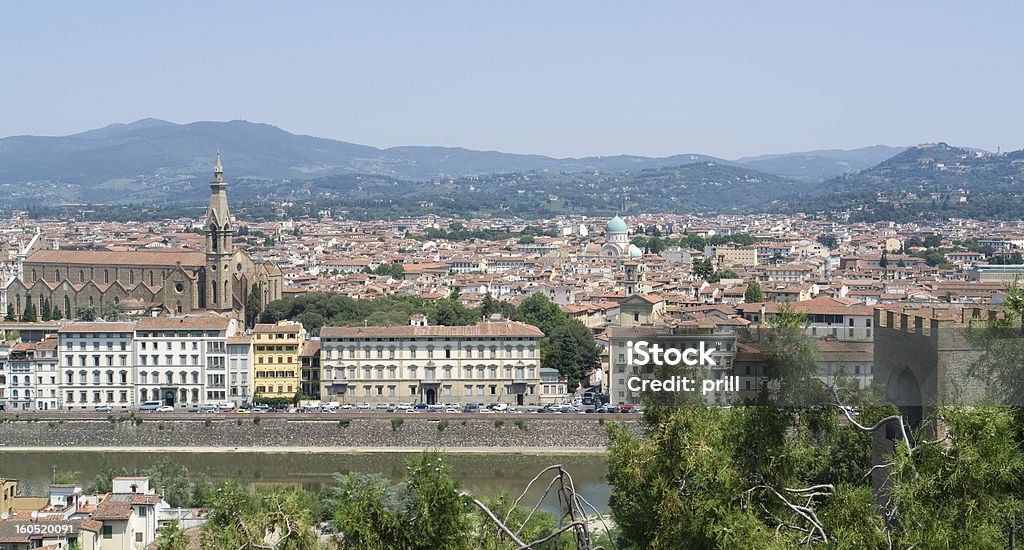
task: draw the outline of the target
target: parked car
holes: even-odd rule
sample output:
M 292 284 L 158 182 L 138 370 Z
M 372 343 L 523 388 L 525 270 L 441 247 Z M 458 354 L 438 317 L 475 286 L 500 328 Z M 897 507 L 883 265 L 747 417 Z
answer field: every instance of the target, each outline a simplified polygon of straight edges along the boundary
M 165 413 L 174 412 L 175 410 L 176 409 L 172 406 L 168 405 L 164 405 L 155 409 L 155 412 L 160 413 Z
M 139 405 L 139 412 L 151 412 L 155 411 L 162 406 L 162 401 L 146 401 Z
M 358 405 L 358 409 L 361 410 L 368 410 L 371 408 L 369 403 L 367 402 L 363 402 Z
M 504 403 L 499 403 L 495 404 L 491 404 L 489 408 L 495 412 L 504 412 L 508 409 L 508 405 Z
M 111 406 L 107 405 L 101 405 L 95 408 L 95 412 L 100 413 L 111 413 L 113 412 L 113 408 Z
M 216 405 L 212 404 L 203 404 L 199 409 L 199 413 L 216 413 L 220 412 L 220 408 Z
M 389 407 L 389 405 L 385 403 L 378 403 L 375 408 L 377 410 L 387 410 Z

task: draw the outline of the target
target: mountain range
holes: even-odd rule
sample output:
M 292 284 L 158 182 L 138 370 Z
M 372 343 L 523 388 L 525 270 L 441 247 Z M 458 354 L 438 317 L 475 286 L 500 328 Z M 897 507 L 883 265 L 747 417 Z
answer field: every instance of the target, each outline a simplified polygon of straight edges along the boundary
M 682 154 L 657 158 L 627 155 L 574 158 L 560 158 L 446 147 L 406 146 L 383 149 L 341 141 L 294 134 L 271 125 L 240 121 L 178 124 L 156 119 L 144 119 L 128 124 L 114 124 L 95 130 L 59 137 L 17 136 L 0 139 L 0 183 L 24 183 L 44 181 L 88 187 L 108 185 L 119 180 L 169 182 L 198 178 L 203 182 L 209 175 L 213 151 L 222 151 L 232 179 L 306 179 L 348 173 L 380 175 L 410 180 L 420 180 L 515 172 L 624 172 L 713 161 L 804 181 L 820 181 L 877 164 L 903 149 L 879 146 L 849 151 L 834 150 L 751 157 L 730 161 L 701 154 Z

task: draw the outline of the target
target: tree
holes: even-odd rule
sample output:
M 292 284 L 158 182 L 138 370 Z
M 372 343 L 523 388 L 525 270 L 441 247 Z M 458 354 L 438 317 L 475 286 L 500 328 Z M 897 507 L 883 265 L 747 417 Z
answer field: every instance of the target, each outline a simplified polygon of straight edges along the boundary
M 543 351 L 542 360 L 542 367 L 555 369 L 566 378 L 569 392 L 575 391 L 583 374 L 598 365 L 598 350 L 593 338 L 592 331 L 577 320 L 571 319 L 553 329 L 551 333 L 545 338 L 546 342 L 542 347 Z
M 837 237 L 833 234 L 822 234 L 815 238 L 821 245 L 829 249 L 833 249 L 837 246 L 838 242 Z
M 252 329 L 255 325 L 262 311 L 262 299 L 261 301 L 262 288 L 259 283 L 254 283 L 251 288 L 249 293 L 246 298 L 245 307 L 245 323 L 246 327 Z
M 13 304 L 8 303 L 6 313 L 4 320 L 10 322 L 16 320 L 14 310 Z
M 548 299 L 546 295 L 538 292 L 533 294 L 521 302 L 513 316 L 514 320 L 520 321 L 537 327 L 547 335 L 553 332 L 555 328 L 565 323 L 567 317 L 558 305 Z
M 708 258 L 693 259 L 693 272 L 698 278 L 707 280 L 713 276 L 715 270 L 712 261 Z
M 51 320 L 51 314 L 52 310 L 50 306 L 49 299 L 44 297 L 41 302 L 40 307 L 40 320 L 45 322 Z
M 157 550 L 188 550 L 190 542 L 184 531 L 179 524 L 179 520 L 176 518 L 157 530 Z
M 313 515 L 301 492 L 278 487 L 258 489 L 254 496 L 235 483 L 223 482 L 213 493 L 213 501 L 201 534 L 202 548 L 230 548 L 242 550 L 255 550 L 269 548 L 277 550 L 315 550 L 319 548 L 318 537 L 313 528 Z
M 27 301 L 26 305 L 22 314 L 22 321 L 33 322 L 37 321 L 37 315 L 36 308 L 30 296 Z
M 61 308 L 55 303 L 54 303 L 52 307 L 50 318 L 52 320 L 60 320 L 64 318 L 64 314 Z
M 756 280 L 753 280 L 748 283 L 747 288 L 744 294 L 744 303 L 759 303 L 764 301 L 764 297 L 762 289 L 760 285 Z
M 77 307 L 75 314 L 78 320 L 87 322 L 95 320 L 96 316 L 96 309 L 94 305 L 85 304 Z

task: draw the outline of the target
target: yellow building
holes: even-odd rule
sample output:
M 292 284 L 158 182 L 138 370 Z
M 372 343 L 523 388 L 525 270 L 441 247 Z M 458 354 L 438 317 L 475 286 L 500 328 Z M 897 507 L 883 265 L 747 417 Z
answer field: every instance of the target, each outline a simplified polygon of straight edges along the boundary
M 10 513 L 14 507 L 14 500 L 17 495 L 17 481 L 12 479 L 4 479 L 0 478 L 0 513 Z
M 300 323 L 289 321 L 280 321 L 275 324 L 257 324 L 253 330 L 254 378 L 255 397 L 253 401 L 258 401 L 260 397 L 269 398 L 293 397 L 300 389 L 300 352 L 307 333 Z

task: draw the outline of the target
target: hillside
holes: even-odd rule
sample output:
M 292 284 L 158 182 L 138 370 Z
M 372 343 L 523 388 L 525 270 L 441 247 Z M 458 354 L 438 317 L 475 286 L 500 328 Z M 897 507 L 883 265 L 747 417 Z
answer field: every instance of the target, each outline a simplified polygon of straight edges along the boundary
M 735 162 L 747 168 L 803 181 L 819 182 L 872 167 L 906 150 L 906 148 L 878 145 L 852 150 L 823 150 L 739 158 Z
M 994 154 L 937 143 L 913 147 L 871 168 L 827 181 L 816 191 L 808 194 L 792 206 L 804 205 L 807 211 L 835 212 L 852 211 L 853 219 L 912 219 L 916 217 L 939 217 L 1018 218 L 1024 216 L 1024 150 L 1001 154 Z

